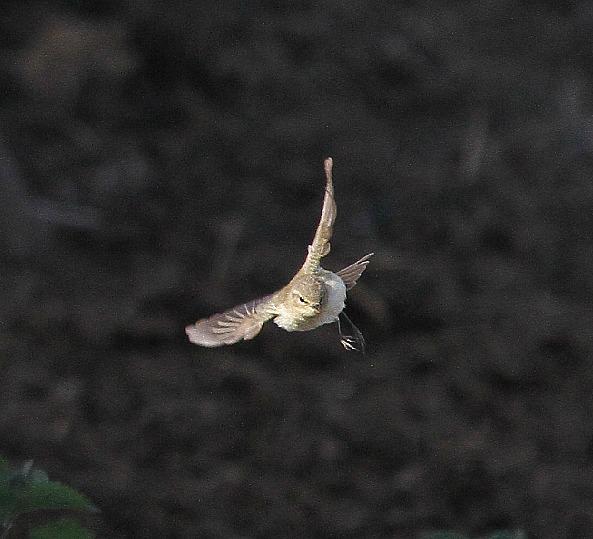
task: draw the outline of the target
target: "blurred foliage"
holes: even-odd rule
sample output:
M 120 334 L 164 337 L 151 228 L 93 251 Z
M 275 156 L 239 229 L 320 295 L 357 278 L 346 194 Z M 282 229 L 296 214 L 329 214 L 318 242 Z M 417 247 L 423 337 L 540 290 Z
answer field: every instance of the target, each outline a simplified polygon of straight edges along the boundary
M 3 538 L 20 537 L 24 530 L 30 530 L 30 537 L 37 539 L 85 539 L 94 537 L 93 533 L 83 526 L 79 520 L 84 520 L 88 514 L 96 513 L 97 509 L 87 498 L 70 487 L 48 479 L 47 473 L 32 467 L 31 460 L 18 468 L 12 468 L 5 459 L 0 458 L 0 524 Z
M 30 539 L 91 539 L 96 536 L 85 528 L 80 525 L 77 521 L 70 519 L 62 519 L 42 526 L 38 526 L 31 530 L 30 535 Z

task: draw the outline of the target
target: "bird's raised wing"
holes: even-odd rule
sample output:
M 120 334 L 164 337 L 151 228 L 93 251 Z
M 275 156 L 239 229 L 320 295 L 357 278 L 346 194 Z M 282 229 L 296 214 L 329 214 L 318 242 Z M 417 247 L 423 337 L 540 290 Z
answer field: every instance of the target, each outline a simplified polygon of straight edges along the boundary
M 326 186 L 324 200 L 321 217 L 312 243 L 308 249 L 308 255 L 303 267 L 304 271 L 315 269 L 320 264 L 320 259 L 329 253 L 331 247 L 330 242 L 333 231 L 333 227 L 337 213 L 337 208 L 334 197 L 332 174 L 333 160 L 329 156 L 324 162 L 324 168 L 326 179 Z
M 273 294 L 237 306 L 224 312 L 215 314 L 207 318 L 199 320 L 194 324 L 189 325 L 185 329 L 190 341 L 195 344 L 207 347 L 214 347 L 235 343 L 243 339 L 249 340 L 255 337 L 260 331 L 265 322 L 277 314 L 273 301 Z
M 370 258 L 372 257 L 374 253 L 369 253 L 356 262 L 337 272 L 337 275 L 344 281 L 347 290 L 353 288 L 364 271 L 369 263 Z

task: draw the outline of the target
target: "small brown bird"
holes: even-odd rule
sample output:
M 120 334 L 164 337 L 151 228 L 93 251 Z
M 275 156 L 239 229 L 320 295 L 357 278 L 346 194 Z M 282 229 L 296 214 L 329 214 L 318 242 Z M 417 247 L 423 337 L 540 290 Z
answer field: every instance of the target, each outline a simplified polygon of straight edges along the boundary
M 342 344 L 347 350 L 359 350 L 364 352 L 364 339 L 361 333 L 343 311 L 345 305 L 346 291 L 352 288 L 366 268 L 373 253 L 368 254 L 349 266 L 335 273 L 321 268 L 320 259 L 329 253 L 333 227 L 337 212 L 333 188 L 332 172 L 333 160 L 327 157 L 324 162 L 326 185 L 322 214 L 312 243 L 308 248 L 308 254 L 302 267 L 288 284 L 277 292 L 243 304 L 226 311 L 198 321 L 185 329 L 190 341 L 201 346 L 212 347 L 235 343 L 242 339 L 247 340 L 254 338 L 260 331 L 264 323 L 271 319 L 280 327 L 288 331 L 307 331 L 324 324 L 337 322 Z M 353 335 L 344 335 L 341 330 L 340 315 L 351 325 Z

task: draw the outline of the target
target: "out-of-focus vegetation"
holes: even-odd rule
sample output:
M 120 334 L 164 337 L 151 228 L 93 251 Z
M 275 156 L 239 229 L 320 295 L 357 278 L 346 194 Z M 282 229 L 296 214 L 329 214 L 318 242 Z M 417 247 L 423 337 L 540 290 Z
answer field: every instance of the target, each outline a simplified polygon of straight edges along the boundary
M 18 468 L 11 467 L 7 461 L 0 456 L 0 538 L 5 539 L 28 537 L 32 539 L 90 539 L 96 536 L 85 525 L 97 510 L 87 498 L 66 485 L 49 480 L 46 473 L 32 466 L 31 461 Z

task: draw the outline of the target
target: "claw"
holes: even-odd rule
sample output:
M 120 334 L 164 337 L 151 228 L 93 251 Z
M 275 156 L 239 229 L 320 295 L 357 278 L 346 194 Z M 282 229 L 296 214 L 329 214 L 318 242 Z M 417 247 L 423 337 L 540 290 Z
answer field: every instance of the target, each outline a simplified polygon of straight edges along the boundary
M 349 336 L 345 336 L 341 338 L 340 342 L 345 349 L 351 351 L 358 351 L 358 350 L 354 344 L 355 341 Z
M 341 328 L 340 318 L 338 317 L 337 321 L 338 329 L 340 336 L 340 342 L 345 349 L 351 351 L 359 351 L 365 354 L 365 342 L 364 338 L 362 334 L 345 313 L 342 311 L 339 316 L 344 316 L 345 320 L 349 323 L 354 334 L 355 335 L 343 335 Z

